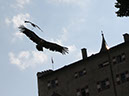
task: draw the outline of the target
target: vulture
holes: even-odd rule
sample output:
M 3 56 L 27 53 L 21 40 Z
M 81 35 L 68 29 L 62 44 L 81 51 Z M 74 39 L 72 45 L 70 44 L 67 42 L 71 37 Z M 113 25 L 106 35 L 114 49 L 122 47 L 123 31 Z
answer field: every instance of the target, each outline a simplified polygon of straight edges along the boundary
M 50 49 L 48 50 L 59 52 L 63 54 L 63 55 L 67 53 L 68 53 L 68 48 L 66 47 L 64 47 L 55 43 L 49 42 L 43 39 L 38 36 L 32 31 L 25 27 L 26 26 L 21 25 L 19 28 L 20 32 L 24 33 L 29 39 L 30 37 L 30 41 L 31 40 L 37 44 L 36 47 L 37 50 L 39 51 L 43 51 L 43 48 Z
M 30 23 L 33 27 L 37 27 L 39 30 L 43 32 L 41 28 L 35 24 L 29 21 L 23 21 L 26 23 Z

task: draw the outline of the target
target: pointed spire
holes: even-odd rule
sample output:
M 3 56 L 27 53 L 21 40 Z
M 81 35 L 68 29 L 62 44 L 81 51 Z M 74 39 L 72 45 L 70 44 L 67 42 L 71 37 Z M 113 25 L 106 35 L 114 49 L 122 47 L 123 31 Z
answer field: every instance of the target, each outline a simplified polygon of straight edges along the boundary
M 100 52 L 103 52 L 108 50 L 108 47 L 104 37 L 103 31 L 101 31 L 102 37 L 102 43 Z

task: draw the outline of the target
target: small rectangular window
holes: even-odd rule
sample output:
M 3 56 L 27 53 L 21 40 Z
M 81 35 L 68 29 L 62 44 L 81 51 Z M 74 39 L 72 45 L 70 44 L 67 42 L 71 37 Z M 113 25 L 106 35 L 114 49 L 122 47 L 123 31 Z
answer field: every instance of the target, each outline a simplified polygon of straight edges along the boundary
M 56 87 L 55 80 L 52 80 L 51 83 L 51 85 L 53 88 Z
M 108 77 L 105 82 L 106 82 L 106 87 L 109 88 L 110 87 L 110 83 Z
M 127 81 L 129 81 L 129 72 L 127 71 L 125 72 Z
M 78 78 L 78 74 L 79 73 L 75 72 L 74 77 L 77 78 Z
M 120 83 L 120 75 L 118 73 L 116 76 L 116 81 L 119 86 Z
M 99 63 L 99 68 L 101 68 L 105 67 L 109 65 L 109 63 L 110 62 L 106 61 L 104 62 L 100 64 Z
M 79 77 L 83 76 L 83 71 L 79 71 Z
M 124 83 L 128 81 L 129 81 L 129 72 L 127 71 L 124 72 L 116 75 L 116 81 L 118 85 L 122 83 Z
M 122 73 L 121 75 L 121 79 L 122 83 L 126 82 L 126 78 L 125 73 Z
M 86 69 L 83 69 L 83 74 L 86 75 Z
M 116 57 L 113 57 L 112 61 L 114 65 L 115 63 L 116 65 Z
M 77 89 L 76 92 L 77 92 L 77 96 L 89 96 L 89 90 L 87 85 L 86 87 L 80 88 L 82 89 Z
M 49 80 L 47 85 L 49 89 L 51 86 L 51 84 Z
M 55 83 L 57 87 L 58 85 L 58 79 L 55 79 Z
M 84 88 L 82 89 L 81 90 L 81 96 L 86 96 L 86 93 Z
M 122 53 L 122 61 L 125 61 L 125 53 Z
M 82 77 L 82 76 L 86 75 L 86 69 L 84 67 L 84 69 L 74 73 L 74 78 Z
M 117 57 L 117 61 L 118 63 L 122 62 L 122 58 L 121 55 L 118 55 Z
M 103 63 L 103 66 L 105 66 L 109 65 L 109 62 L 107 61 Z
M 114 65 L 115 64 L 120 63 L 125 61 L 126 57 L 125 58 L 125 53 L 121 53 L 123 54 L 119 54 L 118 56 L 113 57 L 112 61 Z
M 105 79 L 101 81 L 98 81 L 97 84 L 97 88 L 98 92 L 100 92 L 106 89 L 110 88 L 110 83 L 108 78 Z
M 81 96 L 80 90 L 78 88 L 76 91 L 77 96 Z
M 101 90 L 101 86 L 99 80 L 97 83 L 97 89 L 99 93 Z
M 101 87 L 102 89 L 106 89 L 106 84 L 105 80 L 103 81 L 101 81 Z
M 57 87 L 58 85 L 58 79 L 56 77 L 56 79 L 48 81 L 48 85 L 47 83 L 48 89 Z

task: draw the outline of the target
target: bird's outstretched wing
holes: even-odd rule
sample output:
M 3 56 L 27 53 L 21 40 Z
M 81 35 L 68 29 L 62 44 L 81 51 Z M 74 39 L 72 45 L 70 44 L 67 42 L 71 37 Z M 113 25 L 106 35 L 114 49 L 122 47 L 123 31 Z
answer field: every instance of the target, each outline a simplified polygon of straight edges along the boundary
M 61 53 L 64 54 L 68 53 L 68 48 L 66 47 L 64 47 L 55 43 L 50 43 L 52 42 L 45 41 L 43 45 L 43 47 L 44 47 L 52 51 L 56 51 Z
M 33 27 L 37 27 L 39 30 L 43 32 L 43 31 L 40 27 L 33 23 L 29 21 L 23 21 L 26 23 L 30 23 Z
M 45 40 L 39 37 L 32 31 L 28 29 L 22 25 L 19 27 L 19 28 L 22 33 L 23 33 L 28 37 L 34 42 L 38 45 L 39 45 L 38 48 L 39 46 L 41 50 L 41 47 L 46 47 L 44 48 L 48 49 L 52 51 L 56 51 L 61 53 L 64 54 L 68 53 L 68 48 L 66 47 L 61 46 L 55 43 L 52 43 Z
M 41 38 L 37 36 L 34 32 L 25 27 L 25 26 L 22 25 L 18 28 L 21 30 L 19 31 L 23 33 L 28 37 L 34 42 L 37 44 L 42 40 Z

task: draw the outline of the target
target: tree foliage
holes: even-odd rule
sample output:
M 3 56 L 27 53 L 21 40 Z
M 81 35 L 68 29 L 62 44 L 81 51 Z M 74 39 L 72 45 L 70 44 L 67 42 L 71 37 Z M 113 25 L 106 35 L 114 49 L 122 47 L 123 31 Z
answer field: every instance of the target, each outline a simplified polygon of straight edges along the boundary
M 119 9 L 118 10 L 116 13 L 118 17 L 120 17 L 127 16 L 125 17 L 129 16 L 129 0 L 117 0 L 117 3 L 115 3 L 115 7 Z

